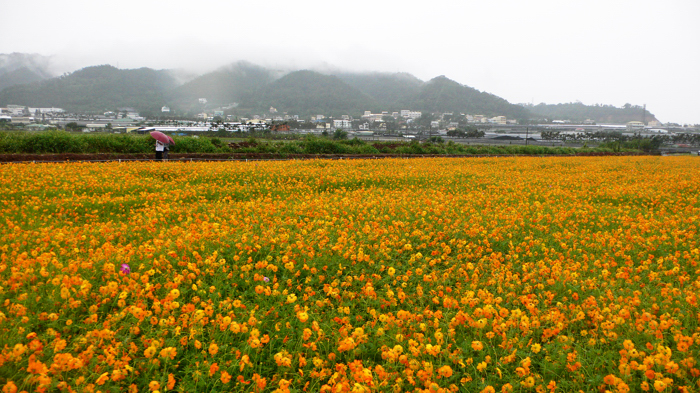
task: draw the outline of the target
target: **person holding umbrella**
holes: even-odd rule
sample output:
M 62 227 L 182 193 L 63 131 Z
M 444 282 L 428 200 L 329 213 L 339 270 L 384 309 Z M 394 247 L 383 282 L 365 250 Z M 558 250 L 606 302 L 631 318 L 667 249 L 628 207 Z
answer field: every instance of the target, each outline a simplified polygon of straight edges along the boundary
M 170 144 L 174 144 L 174 140 L 167 135 L 155 130 L 150 132 L 150 135 L 156 140 L 156 144 L 155 148 L 156 152 L 156 160 L 162 160 L 165 152 L 165 157 L 167 160 L 167 153 L 166 146 Z
M 155 148 L 156 154 L 156 160 L 163 160 L 164 152 L 166 151 L 165 148 L 166 145 L 162 142 L 160 140 L 156 140 Z

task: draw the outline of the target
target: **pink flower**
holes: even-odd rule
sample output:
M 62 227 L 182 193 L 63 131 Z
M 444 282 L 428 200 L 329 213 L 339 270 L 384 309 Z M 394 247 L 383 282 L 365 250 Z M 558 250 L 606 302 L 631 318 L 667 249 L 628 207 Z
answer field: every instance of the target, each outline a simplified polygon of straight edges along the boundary
M 264 282 L 268 282 L 271 280 L 267 277 L 265 277 L 263 278 Z
M 121 266 L 120 271 L 121 273 L 126 274 L 128 275 L 131 271 L 130 267 L 128 264 L 124 263 Z

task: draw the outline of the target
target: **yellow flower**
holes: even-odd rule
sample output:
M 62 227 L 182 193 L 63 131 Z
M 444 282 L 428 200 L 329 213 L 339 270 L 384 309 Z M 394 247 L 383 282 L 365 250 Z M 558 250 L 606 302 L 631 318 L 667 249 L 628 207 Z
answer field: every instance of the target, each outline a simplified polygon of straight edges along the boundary
M 156 352 L 156 348 L 152 346 L 150 346 L 144 351 L 144 355 L 146 358 L 150 358 L 154 356 Z
M 664 381 L 658 380 L 654 382 L 654 389 L 659 392 L 661 392 L 666 389 L 667 385 Z
M 305 323 L 307 320 L 308 322 L 309 317 L 307 313 L 303 311 L 301 311 L 297 313 L 297 318 L 303 323 Z

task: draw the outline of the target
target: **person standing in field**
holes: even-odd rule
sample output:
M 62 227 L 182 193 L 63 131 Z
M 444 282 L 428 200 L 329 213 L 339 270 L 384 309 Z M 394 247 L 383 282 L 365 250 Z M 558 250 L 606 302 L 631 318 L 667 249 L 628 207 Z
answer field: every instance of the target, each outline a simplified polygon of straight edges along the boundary
M 155 150 L 156 152 L 156 160 L 162 160 L 163 158 L 163 153 L 165 149 L 165 144 L 158 140 L 156 140 Z

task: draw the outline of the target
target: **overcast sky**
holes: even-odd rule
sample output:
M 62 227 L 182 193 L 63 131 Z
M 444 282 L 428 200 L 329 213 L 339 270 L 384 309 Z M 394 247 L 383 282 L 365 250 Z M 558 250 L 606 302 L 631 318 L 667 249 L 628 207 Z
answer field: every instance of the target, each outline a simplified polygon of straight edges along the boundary
M 644 105 L 663 122 L 700 123 L 700 0 L 553 0 L 371 1 L 237 1 L 125 0 L 114 2 L 70 0 L 66 1 L 0 0 L 3 18 L 0 24 L 0 53 L 22 52 L 52 55 L 56 71 L 65 72 L 91 65 L 110 64 L 123 68 L 184 68 L 203 72 L 240 59 L 283 69 L 328 67 L 360 71 L 408 72 L 426 81 L 442 74 L 463 84 L 501 96 L 513 103 L 556 103 L 580 101 L 586 104 Z

